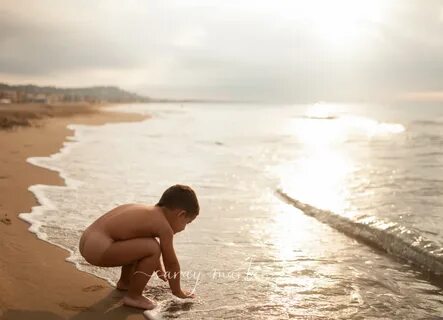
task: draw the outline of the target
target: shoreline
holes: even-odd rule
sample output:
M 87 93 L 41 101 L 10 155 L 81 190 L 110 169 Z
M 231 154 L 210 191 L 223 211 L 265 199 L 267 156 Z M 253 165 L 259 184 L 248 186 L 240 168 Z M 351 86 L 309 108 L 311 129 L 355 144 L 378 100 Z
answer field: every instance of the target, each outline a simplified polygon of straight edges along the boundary
M 30 224 L 18 217 L 20 213 L 29 212 L 39 204 L 29 187 L 36 184 L 55 185 L 66 185 L 59 172 L 39 167 L 27 162 L 27 158 L 49 156 L 59 151 L 68 137 L 74 132 L 66 127 L 70 124 L 101 125 L 108 123 L 142 121 L 148 117 L 136 114 L 109 112 L 101 110 L 101 106 L 87 106 L 79 108 L 77 113 L 76 107 L 52 106 L 52 112 L 48 114 L 47 109 L 33 106 L 33 121 L 0 131 L 0 207 L 0 291 L 4 294 L 0 295 L 0 319 L 85 319 L 101 319 L 106 312 L 106 319 L 143 319 L 141 311 L 121 306 L 122 293 L 111 287 L 107 282 L 92 275 L 78 270 L 74 264 L 67 261 L 68 251 L 48 242 L 38 239 L 36 234 L 29 231 Z M 29 107 L 23 107 L 23 111 L 14 108 L 15 118 L 23 112 L 23 119 L 27 118 Z

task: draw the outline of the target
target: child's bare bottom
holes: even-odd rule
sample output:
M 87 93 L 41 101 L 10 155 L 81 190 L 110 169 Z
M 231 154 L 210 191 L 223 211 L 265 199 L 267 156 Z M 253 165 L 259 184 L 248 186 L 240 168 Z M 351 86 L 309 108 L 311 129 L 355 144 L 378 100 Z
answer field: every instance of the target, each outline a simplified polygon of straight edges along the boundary
M 103 231 L 98 228 L 88 228 L 83 234 L 80 240 L 79 246 L 80 252 L 87 262 L 100 267 L 111 267 L 122 266 L 121 277 L 117 284 L 117 288 L 121 290 L 129 290 L 123 300 L 126 305 L 146 309 L 152 309 L 156 304 L 142 295 L 143 290 L 151 276 L 154 272 L 160 269 L 160 262 L 159 260 L 161 252 L 159 244 L 154 238 L 137 238 L 119 241 L 115 241 Z

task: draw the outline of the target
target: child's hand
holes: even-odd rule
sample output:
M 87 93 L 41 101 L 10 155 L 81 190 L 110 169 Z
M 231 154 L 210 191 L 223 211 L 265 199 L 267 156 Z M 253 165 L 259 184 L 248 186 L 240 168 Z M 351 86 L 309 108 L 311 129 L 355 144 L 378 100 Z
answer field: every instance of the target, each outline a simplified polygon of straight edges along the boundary
M 184 299 L 189 298 L 195 298 L 195 294 L 192 293 L 192 292 L 180 290 L 182 291 L 175 293 L 173 293 L 176 297 Z

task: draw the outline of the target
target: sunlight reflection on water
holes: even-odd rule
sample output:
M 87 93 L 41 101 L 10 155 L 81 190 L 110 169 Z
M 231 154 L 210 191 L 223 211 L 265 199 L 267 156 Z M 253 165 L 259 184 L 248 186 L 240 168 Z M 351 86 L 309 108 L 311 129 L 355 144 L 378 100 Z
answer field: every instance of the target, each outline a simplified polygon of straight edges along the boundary
M 301 148 L 292 161 L 284 162 L 275 168 L 277 174 L 281 179 L 281 189 L 286 191 L 290 194 L 295 194 L 299 200 L 321 208 L 343 213 L 350 208 L 349 199 L 350 185 L 353 181 L 353 174 L 358 165 L 352 152 L 346 142 L 364 138 L 369 139 L 374 136 L 401 133 L 405 131 L 404 125 L 379 122 L 369 118 L 345 115 L 339 115 L 338 105 L 332 105 L 329 109 L 327 103 L 313 106 L 306 111 L 307 118 L 297 118 L 290 121 L 285 131 L 294 135 L 294 139 L 300 142 Z M 366 178 L 360 174 L 359 180 L 370 179 L 369 174 Z

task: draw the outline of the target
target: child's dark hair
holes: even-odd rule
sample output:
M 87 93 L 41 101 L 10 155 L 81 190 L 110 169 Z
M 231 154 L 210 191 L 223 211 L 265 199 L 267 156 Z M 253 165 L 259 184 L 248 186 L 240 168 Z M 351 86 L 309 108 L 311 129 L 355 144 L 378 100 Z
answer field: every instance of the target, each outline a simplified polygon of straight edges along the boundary
M 194 191 L 189 186 L 177 184 L 168 188 L 162 195 L 159 201 L 155 206 L 161 207 L 165 207 L 171 209 L 177 209 L 177 208 L 186 210 L 187 214 L 191 216 L 197 216 L 199 213 L 199 205 L 197 197 Z

